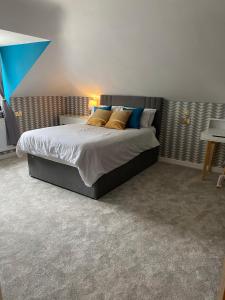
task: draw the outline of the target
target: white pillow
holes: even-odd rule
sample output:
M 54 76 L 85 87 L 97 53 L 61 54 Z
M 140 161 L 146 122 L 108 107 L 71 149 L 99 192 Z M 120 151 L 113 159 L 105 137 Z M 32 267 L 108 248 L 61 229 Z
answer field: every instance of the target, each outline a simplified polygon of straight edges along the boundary
M 112 106 L 112 110 L 113 112 L 122 111 L 123 110 L 123 106 Z
M 144 110 L 141 117 L 140 123 L 140 127 L 142 128 L 146 128 L 151 127 L 151 126 L 153 122 L 156 111 L 156 109 L 151 109 L 152 108 L 148 109 L 144 109 Z

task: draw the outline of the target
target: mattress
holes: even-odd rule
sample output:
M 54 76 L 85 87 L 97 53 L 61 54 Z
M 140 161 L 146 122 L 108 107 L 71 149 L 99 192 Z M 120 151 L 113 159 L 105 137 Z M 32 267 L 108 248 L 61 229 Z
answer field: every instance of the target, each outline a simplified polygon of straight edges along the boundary
M 90 187 L 103 175 L 126 163 L 144 151 L 145 151 L 160 145 L 155 135 L 155 128 L 130 129 L 122 130 L 118 130 L 79 124 L 71 124 L 67 125 L 31 130 L 22 134 L 19 140 L 16 148 L 17 154 L 20 157 L 27 153 L 52 160 L 75 167 L 78 169 L 80 175 L 86 186 Z

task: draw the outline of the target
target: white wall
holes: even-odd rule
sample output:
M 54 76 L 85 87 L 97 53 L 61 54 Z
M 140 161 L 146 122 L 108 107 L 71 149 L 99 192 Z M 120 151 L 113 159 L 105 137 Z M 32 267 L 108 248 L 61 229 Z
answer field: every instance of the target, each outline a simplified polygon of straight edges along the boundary
M 54 41 L 26 78 L 15 94 L 19 96 L 34 95 L 89 95 L 93 93 L 114 93 L 155 96 L 161 96 L 172 99 L 225 102 L 225 0 L 88 0 L 0 0 L 0 28 L 38 36 Z

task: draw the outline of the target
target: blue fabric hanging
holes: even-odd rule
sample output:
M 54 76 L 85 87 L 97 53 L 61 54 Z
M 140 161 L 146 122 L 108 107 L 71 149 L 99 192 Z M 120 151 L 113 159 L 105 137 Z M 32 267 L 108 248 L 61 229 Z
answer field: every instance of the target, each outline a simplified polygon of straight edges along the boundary
M 5 121 L 7 137 L 7 145 L 16 145 L 19 138 L 19 130 L 17 121 L 14 112 L 10 106 L 10 98 L 17 87 L 34 64 L 49 44 L 51 42 L 47 40 L 41 40 L 37 37 L 38 41 L 30 42 L 25 41 L 30 41 L 31 37 L 34 41 L 36 37 L 32 37 L 14 33 L 14 35 L 20 36 L 24 42 L 23 43 L 13 44 L 13 38 L 10 32 L 4 31 L 0 31 L 4 33 L 3 34 L 3 42 L 5 37 L 9 35 L 12 39 L 9 43 L 5 45 L 1 44 L 0 49 L 0 94 L 4 100 L 3 105 Z M 6 37 L 6 42 L 10 41 Z M 16 38 L 15 41 L 19 41 Z
M 5 100 L 4 99 L 3 104 L 5 119 L 6 132 L 7 140 L 7 145 L 16 145 L 20 136 L 19 128 L 14 112 L 10 106 L 9 106 Z
M 49 45 L 50 41 L 38 41 L 40 42 L 35 42 L 22 44 L 2 46 L 0 46 L 0 55 L 1 71 L 3 91 L 3 96 L 9 104 L 10 102 L 10 98 L 14 91 L 34 64 L 46 48 Z

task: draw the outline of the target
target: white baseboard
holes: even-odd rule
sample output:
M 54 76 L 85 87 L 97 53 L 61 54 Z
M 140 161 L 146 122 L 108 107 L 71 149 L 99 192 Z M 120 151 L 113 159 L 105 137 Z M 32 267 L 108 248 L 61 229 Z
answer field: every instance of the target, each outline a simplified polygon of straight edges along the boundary
M 203 164 L 195 163 L 187 161 L 183 161 L 170 158 L 161 157 L 160 156 L 159 161 L 171 164 L 180 165 L 180 166 L 184 166 L 197 169 L 202 170 L 203 166 Z M 223 168 L 221 167 L 212 167 L 212 172 L 219 173 L 223 174 Z
M 1 154 L 0 156 L 0 160 L 7 159 L 5 158 L 15 157 L 16 156 L 16 152 L 14 151 L 15 152 L 10 152 L 5 154 Z

